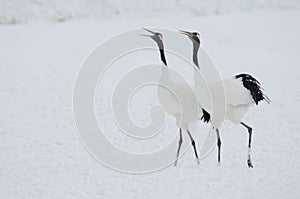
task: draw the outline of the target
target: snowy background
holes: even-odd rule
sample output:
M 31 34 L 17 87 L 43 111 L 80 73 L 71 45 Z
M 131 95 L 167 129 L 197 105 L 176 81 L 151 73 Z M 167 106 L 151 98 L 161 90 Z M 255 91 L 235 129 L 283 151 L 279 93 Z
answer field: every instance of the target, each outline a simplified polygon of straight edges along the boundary
M 213 0 L 150 0 L 152 1 L 144 0 L 135 1 L 131 0 L 63 0 L 65 1 L 58 0 L 8 0 L 10 1 L 1 0 L 0 13 L 0 24 L 7 24 L 22 23 L 34 20 L 43 20 L 56 22 L 60 22 L 72 19 L 95 18 L 101 20 L 118 16 L 130 15 L 136 17 L 159 16 L 168 16 L 183 15 L 190 16 L 215 15 L 227 13 L 234 13 L 251 12 L 259 10 L 265 11 L 270 10 L 300 10 L 300 5 L 298 0 Z
M 172 0 L 164 1 L 78 0 L 74 1 L 12 0 L 8 1 L 0 0 L 0 172 L 0 198 L 237 198 L 299 198 L 300 192 L 300 149 L 300 121 L 299 116 L 300 96 L 299 91 L 300 75 L 299 71 L 300 55 L 300 2 L 296 0 L 249 0 L 179 1 Z M 197 30 L 201 32 L 205 47 L 224 77 L 230 77 L 241 72 L 249 72 L 260 80 L 272 101 L 271 105 L 263 104 L 250 110 L 245 120 L 254 127 L 253 144 L 253 169 L 248 169 L 246 164 L 247 144 L 248 135 L 244 129 L 226 122 L 222 130 L 223 149 L 221 166 L 217 165 L 215 149 L 198 167 L 194 160 L 194 155 L 191 149 L 181 158 L 177 167 L 169 167 L 154 173 L 139 175 L 121 173 L 106 167 L 97 161 L 85 150 L 76 131 L 72 110 L 72 97 L 73 87 L 82 62 L 97 45 L 118 33 L 143 26 L 175 29 Z M 169 134 L 177 133 L 173 118 L 168 118 L 169 124 L 166 130 Z M 126 147 L 127 140 L 116 140 L 121 146 Z M 144 146 L 140 146 L 131 150 L 138 151 Z M 134 109 L 133 113 L 142 114 Z

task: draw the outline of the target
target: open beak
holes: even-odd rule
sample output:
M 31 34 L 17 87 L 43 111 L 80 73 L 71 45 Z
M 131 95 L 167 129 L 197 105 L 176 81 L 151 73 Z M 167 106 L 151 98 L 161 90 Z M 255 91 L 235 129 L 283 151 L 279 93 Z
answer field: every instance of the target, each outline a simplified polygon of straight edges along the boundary
M 149 35 L 141 34 L 141 36 L 151 37 L 156 33 L 148 29 L 143 27 L 142 29 L 143 29 L 151 33 L 153 35 Z
M 187 31 L 179 30 L 180 33 L 188 36 L 192 36 L 192 33 Z

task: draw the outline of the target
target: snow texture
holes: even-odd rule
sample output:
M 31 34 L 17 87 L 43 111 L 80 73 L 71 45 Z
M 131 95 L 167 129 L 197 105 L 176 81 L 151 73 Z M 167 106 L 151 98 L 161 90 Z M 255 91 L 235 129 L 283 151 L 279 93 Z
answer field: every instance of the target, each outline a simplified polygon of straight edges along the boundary
M 140 0 L 136 1 L 128 0 L 54 0 L 0 0 L 0 24 L 11 24 L 29 22 L 35 20 L 43 20 L 56 22 L 60 22 L 72 19 L 85 18 L 91 18 L 104 19 L 119 16 L 129 15 L 134 16 L 142 16 L 146 17 L 160 15 L 160 16 L 179 15 L 197 16 L 206 15 L 212 15 L 228 13 L 253 12 L 259 10 L 300 10 L 300 4 L 298 0 L 213 0 L 150 0 Z
M 186 16 L 140 17 L 127 16 L 100 20 L 86 19 L 53 24 L 36 22 L 11 26 L 0 26 L 0 158 L 0 198 L 172 198 L 300 198 L 300 149 L 300 123 L 299 118 L 300 96 L 299 92 L 300 76 L 300 44 L 299 11 L 271 10 L 251 13 L 202 16 L 189 11 L 202 3 L 192 6 L 192 1 L 187 1 L 183 9 L 187 13 L 192 13 Z M 171 166 L 157 172 L 140 175 L 127 174 L 110 169 L 97 161 L 85 150 L 76 131 L 72 111 L 72 95 L 74 83 L 81 64 L 91 50 L 114 34 L 142 26 L 192 30 L 200 31 L 205 47 L 217 66 L 221 74 L 226 78 L 245 72 L 252 74 L 259 80 L 272 101 L 271 105 L 264 103 L 250 110 L 245 119 L 253 128 L 252 153 L 254 168 L 249 170 L 246 164 L 248 135 L 246 129 L 227 122 L 221 130 L 222 144 L 222 158 L 221 167 L 217 163 L 217 153 L 216 149 L 197 166 L 191 147 L 180 160 L 177 167 Z M 0 12 L 1 23 L 8 23 L 12 20 L 19 21 L 29 21 L 36 18 L 52 19 L 61 16 L 81 17 L 89 15 L 111 15 L 115 12 L 124 13 L 138 13 L 141 9 L 131 7 L 128 1 L 102 1 L 101 8 L 93 6 L 96 1 L 59 1 L 26 0 L 22 1 L 1 1 Z M 125 137 L 118 137 L 118 132 L 112 130 L 110 139 L 117 137 L 116 143 L 130 151 L 153 150 L 149 145 L 139 145 Z M 292 9 L 300 6 L 294 1 L 272 1 L 266 0 L 248 8 L 265 7 L 269 4 L 277 8 L 285 7 Z M 173 10 L 168 5 L 168 1 L 164 2 L 162 7 L 157 6 L 159 1 L 153 1 L 153 8 L 143 1 L 134 3 L 147 9 L 145 15 L 154 11 L 161 13 L 165 10 Z M 169 117 L 165 133 L 177 137 L 174 119 Z M 139 109 L 144 104 L 136 104 L 132 112 L 134 120 L 145 113 Z M 241 1 L 233 1 L 230 10 L 241 9 Z M 153 142 L 157 146 L 168 143 L 167 137 Z M 228 10 L 223 2 L 220 8 L 221 12 Z M 105 128 L 114 129 L 113 124 L 107 122 Z M 103 109 L 99 101 L 96 107 L 100 113 Z M 183 0 L 173 5 L 184 5 Z M 117 7 L 112 6 L 112 2 L 119 2 Z M 213 9 L 207 8 L 207 13 L 213 13 Z M 197 137 L 197 143 L 201 142 Z

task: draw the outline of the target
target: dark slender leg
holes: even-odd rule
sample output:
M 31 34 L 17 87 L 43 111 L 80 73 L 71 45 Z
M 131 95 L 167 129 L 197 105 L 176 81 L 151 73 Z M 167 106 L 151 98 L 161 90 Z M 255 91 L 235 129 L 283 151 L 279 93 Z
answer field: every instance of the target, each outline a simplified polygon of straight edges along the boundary
M 221 141 L 219 133 L 219 131 L 220 130 L 216 129 L 217 136 L 217 140 L 218 152 L 218 161 L 220 165 L 220 160 L 221 146 Z
M 244 123 L 242 121 L 241 124 L 242 125 L 247 128 L 249 135 L 248 151 L 248 158 L 247 163 L 249 168 L 253 168 L 253 165 L 251 159 L 251 146 L 252 132 L 252 128 Z
M 197 152 L 195 141 L 192 136 L 189 130 L 187 130 L 187 132 L 190 138 L 192 146 L 193 146 L 194 151 L 197 161 L 198 164 L 200 164 L 200 163 Z
M 181 147 L 183 141 L 182 138 L 182 129 L 180 128 L 179 130 L 180 136 L 178 144 L 177 154 L 175 162 L 175 164 L 173 165 L 177 166 L 177 164 L 178 160 Z

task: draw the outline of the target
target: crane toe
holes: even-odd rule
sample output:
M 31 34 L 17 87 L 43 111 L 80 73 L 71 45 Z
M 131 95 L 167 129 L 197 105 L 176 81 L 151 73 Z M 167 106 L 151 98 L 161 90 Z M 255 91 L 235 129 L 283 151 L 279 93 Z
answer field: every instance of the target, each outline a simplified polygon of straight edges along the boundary
M 247 163 L 249 168 L 253 168 L 253 165 L 251 160 L 249 159 L 248 158 Z

